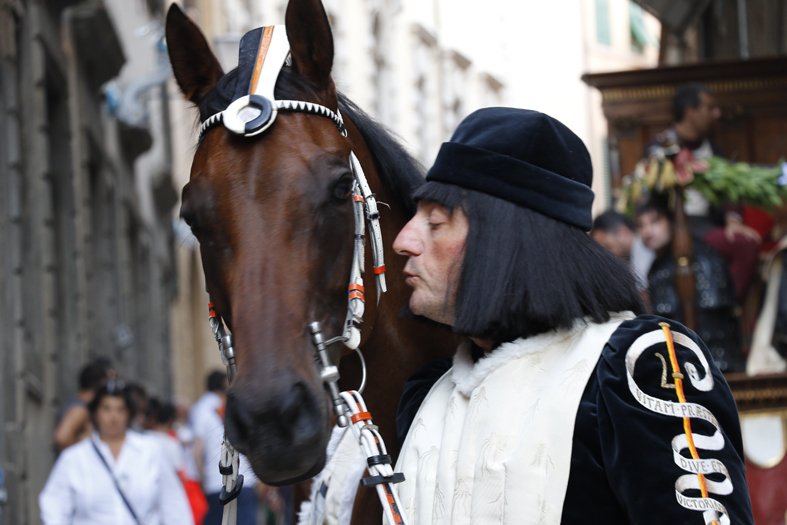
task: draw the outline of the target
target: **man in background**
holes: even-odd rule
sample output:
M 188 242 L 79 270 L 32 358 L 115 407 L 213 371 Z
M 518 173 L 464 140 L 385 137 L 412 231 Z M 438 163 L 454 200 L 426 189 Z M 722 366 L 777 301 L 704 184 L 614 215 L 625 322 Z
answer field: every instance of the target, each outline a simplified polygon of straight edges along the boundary
M 743 354 L 739 322 L 735 314 L 736 304 L 731 276 L 722 257 L 701 239 L 693 238 L 693 250 L 696 291 L 695 295 L 697 320 L 696 332 L 706 344 L 716 364 L 723 373 L 744 372 L 745 358 Z M 674 218 L 665 200 L 654 196 L 646 202 L 638 206 L 635 212 L 638 233 L 646 246 L 654 251 L 656 255 L 648 274 L 648 294 L 653 313 L 680 322 L 685 321 L 675 283 L 676 267 L 672 249 L 673 224 Z
M 208 375 L 206 386 L 207 390 L 193 405 L 189 415 L 190 425 L 195 435 L 194 446 L 194 455 L 202 484 L 208 503 L 208 511 L 204 518 L 203 525 L 221 525 L 223 508 L 218 501 L 222 487 L 222 477 L 218 469 L 224 435 L 224 408 L 228 383 L 226 373 L 215 371 Z M 237 517 L 238 523 L 252 525 L 256 524 L 257 498 L 255 491 L 256 478 L 251 470 L 245 457 L 241 455 L 239 472 L 244 475 L 244 485 L 238 498 Z
M 594 218 L 591 237 L 614 254 L 623 258 L 629 262 L 632 272 L 636 279 L 639 291 L 647 290 L 648 285 L 648 271 L 655 257 L 655 253 L 644 245 L 641 238 L 635 233 L 633 225 L 626 216 L 613 210 L 609 210 Z
M 99 357 L 90 362 L 82 368 L 79 378 L 79 392 L 65 404 L 57 421 L 54 439 L 57 453 L 89 436 L 93 429 L 87 405 L 93 400 L 96 390 L 105 384 L 109 379 L 114 377 L 111 363 L 107 358 Z
M 715 208 L 698 190 L 689 186 L 684 190 L 685 202 L 684 206 L 692 236 L 703 240 L 717 251 L 726 261 L 734 283 L 736 299 L 739 303 L 743 301 L 754 274 L 762 241 L 760 233 L 743 223 L 743 206 L 739 203 L 727 203 Z M 678 88 L 673 100 L 674 125 L 660 134 L 646 149 L 645 156 L 650 155 L 654 148 L 674 143 L 683 148 L 688 148 L 695 159 L 706 160 L 713 156 L 724 157 L 721 150 L 709 137 L 721 115 L 713 93 L 707 86 L 699 83 L 687 83 Z

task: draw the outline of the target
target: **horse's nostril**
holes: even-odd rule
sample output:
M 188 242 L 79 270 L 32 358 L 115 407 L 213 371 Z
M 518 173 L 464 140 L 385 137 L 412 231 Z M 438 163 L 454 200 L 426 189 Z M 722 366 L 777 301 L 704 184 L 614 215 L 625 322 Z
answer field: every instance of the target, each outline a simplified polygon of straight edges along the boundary
M 266 441 L 275 440 L 309 442 L 315 439 L 319 440 L 322 424 L 323 415 L 316 397 L 303 381 L 294 381 L 288 392 L 269 396 L 260 395 L 244 396 L 228 394 L 226 417 L 226 425 L 229 439 L 234 444 L 243 448 L 264 437 Z
M 225 416 L 225 425 L 230 441 L 237 446 L 243 446 L 252 435 L 254 424 L 254 418 L 247 403 L 231 393 L 229 393 L 227 397 Z
M 302 381 L 294 384 L 289 394 L 282 397 L 279 409 L 279 413 L 282 423 L 288 425 L 295 423 L 301 413 L 309 410 L 308 401 L 308 393 Z

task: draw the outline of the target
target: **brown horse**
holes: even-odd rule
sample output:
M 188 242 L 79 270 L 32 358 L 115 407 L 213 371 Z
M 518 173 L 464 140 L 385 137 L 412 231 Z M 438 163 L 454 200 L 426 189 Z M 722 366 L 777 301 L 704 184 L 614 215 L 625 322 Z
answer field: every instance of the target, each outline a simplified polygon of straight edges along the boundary
M 330 403 L 315 364 L 315 353 L 307 327 L 311 321 L 320 321 L 327 337 L 341 334 L 347 307 L 347 288 L 354 241 L 354 228 L 351 190 L 353 179 L 347 159 L 354 150 L 379 201 L 391 206 L 380 211 L 389 289 L 377 305 L 368 246 L 366 260 L 367 301 L 360 345 L 366 358 L 369 380 L 364 396 L 389 450 L 395 457 L 399 449 L 395 429 L 395 413 L 406 377 L 427 360 L 452 355 L 458 340 L 436 325 L 422 324 L 398 315 L 410 296 L 401 274 L 405 259 L 394 254 L 390 244 L 415 210 L 411 192 L 423 182 L 420 167 L 390 135 L 336 90 L 330 75 L 333 59 L 333 41 L 330 26 L 320 0 L 291 0 L 285 16 L 292 61 L 281 70 L 275 89 L 276 100 L 307 100 L 341 112 L 349 134 L 345 139 L 328 118 L 300 113 L 281 113 L 271 128 L 253 139 L 234 135 L 220 125 L 209 130 L 197 145 L 189 182 L 183 189 L 181 214 L 199 241 L 208 293 L 234 336 L 238 372 L 227 394 L 226 425 L 229 439 L 249 460 L 260 480 L 271 485 L 293 484 L 309 478 L 322 470 L 332 422 Z M 186 98 L 198 106 L 201 121 L 226 108 L 234 93 L 238 70 L 224 74 L 198 27 L 174 4 L 167 15 L 166 36 L 175 77 Z M 341 360 L 342 389 L 359 387 L 361 366 L 354 355 Z M 368 522 L 382 515 L 373 489 L 358 497 L 355 508 Z M 339 345 L 333 345 L 334 359 L 338 358 Z

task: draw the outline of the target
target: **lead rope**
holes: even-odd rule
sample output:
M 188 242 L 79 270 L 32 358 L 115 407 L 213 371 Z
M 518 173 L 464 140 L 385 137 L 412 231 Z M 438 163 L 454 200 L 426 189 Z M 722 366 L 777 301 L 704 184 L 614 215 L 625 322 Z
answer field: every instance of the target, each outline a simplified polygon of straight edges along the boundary
M 348 420 L 354 436 L 362 452 L 366 457 L 367 467 L 370 477 L 361 479 L 360 484 L 365 488 L 374 487 L 390 525 L 408 525 L 401 509 L 398 493 L 392 485 L 405 481 L 404 474 L 393 472 L 391 456 L 387 452 L 384 441 L 377 426 L 373 424 L 371 415 L 360 392 L 353 390 L 339 393 L 335 382 L 328 382 L 339 428 L 347 426 Z M 323 374 L 335 375 L 338 381 L 338 369 L 329 362 L 327 347 L 341 337 L 324 343 L 320 323 L 315 322 L 309 326 L 313 336 L 313 341 L 323 366 Z M 362 360 L 363 372 L 362 390 L 365 383 L 366 370 L 362 355 L 357 350 Z

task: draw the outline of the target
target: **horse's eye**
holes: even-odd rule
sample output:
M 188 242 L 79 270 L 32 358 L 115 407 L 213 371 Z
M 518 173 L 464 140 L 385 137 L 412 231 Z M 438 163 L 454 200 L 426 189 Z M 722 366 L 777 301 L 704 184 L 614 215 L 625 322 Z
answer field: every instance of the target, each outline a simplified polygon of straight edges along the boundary
M 354 180 L 348 175 L 344 175 L 334 186 L 333 191 L 333 197 L 338 200 L 345 200 L 349 198 L 352 194 Z
M 183 209 L 182 207 L 180 214 L 180 218 L 190 227 L 192 227 L 194 222 L 193 214 L 189 210 L 184 207 Z

